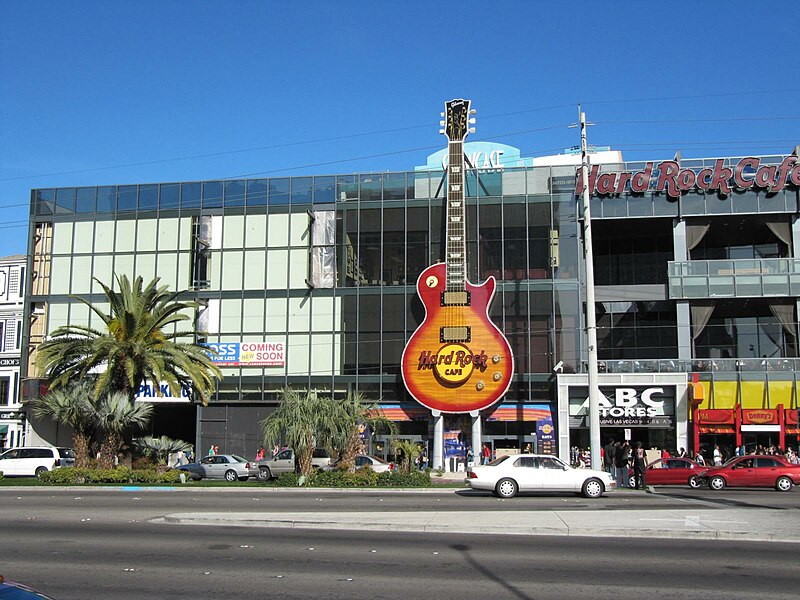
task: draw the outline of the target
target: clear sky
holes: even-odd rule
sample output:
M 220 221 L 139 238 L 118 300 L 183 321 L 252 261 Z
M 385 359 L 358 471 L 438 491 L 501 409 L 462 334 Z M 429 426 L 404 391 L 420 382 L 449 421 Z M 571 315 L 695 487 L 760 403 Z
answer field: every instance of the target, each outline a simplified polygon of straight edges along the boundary
M 797 48 L 800 2 L 683 2 L 416 2 L 330 2 L 206 1 L 68 2 L 5 0 L 0 12 L 0 256 L 26 253 L 30 188 L 213 179 L 255 174 L 270 176 L 409 170 L 447 143 L 437 126 L 445 99 L 468 97 L 478 111 L 477 132 L 467 141 L 496 141 L 520 148 L 523 157 L 553 154 L 579 143 L 578 130 L 566 127 L 576 120 L 579 101 L 595 126 L 589 129 L 589 143 L 620 149 L 627 160 L 671 158 L 679 149 L 684 157 L 786 154 L 800 142 L 800 81 Z

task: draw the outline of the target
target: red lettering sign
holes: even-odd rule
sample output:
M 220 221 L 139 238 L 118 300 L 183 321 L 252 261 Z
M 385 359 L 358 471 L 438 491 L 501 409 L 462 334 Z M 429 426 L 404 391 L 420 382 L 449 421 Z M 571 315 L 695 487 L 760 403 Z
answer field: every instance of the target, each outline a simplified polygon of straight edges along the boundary
M 733 168 L 725 166 L 725 159 L 717 159 L 713 167 L 707 167 L 697 171 L 691 168 L 681 168 L 677 161 L 661 161 L 656 167 L 654 162 L 647 162 L 644 169 L 635 173 L 611 171 L 600 173 L 600 165 L 592 165 L 588 177 L 588 187 L 590 194 L 606 195 L 621 194 L 627 191 L 635 193 L 643 193 L 647 191 L 663 192 L 671 198 L 678 198 L 684 193 L 696 188 L 703 191 L 715 191 L 724 196 L 731 194 L 734 189 L 745 190 L 753 187 L 771 192 L 779 192 L 787 186 L 800 187 L 800 167 L 797 156 L 793 155 L 785 158 L 780 165 L 761 164 L 761 159 L 754 157 L 747 157 L 740 160 Z M 575 195 L 581 195 L 584 191 L 581 170 L 578 168 Z M 651 186 L 654 169 L 659 174 Z

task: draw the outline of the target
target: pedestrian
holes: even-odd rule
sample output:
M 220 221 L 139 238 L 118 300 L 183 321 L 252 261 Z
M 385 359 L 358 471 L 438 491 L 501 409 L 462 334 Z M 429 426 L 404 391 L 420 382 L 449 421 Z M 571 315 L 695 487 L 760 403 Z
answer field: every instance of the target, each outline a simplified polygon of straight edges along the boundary
M 261 446 L 257 452 L 256 457 L 255 456 L 256 461 L 260 461 L 264 459 L 265 457 L 265 450 L 263 446 Z
M 420 457 L 420 466 L 423 471 L 427 469 L 429 461 L 428 458 L 428 453 L 427 446 L 423 446 L 421 450 Z
M 702 466 L 706 466 L 705 464 L 705 460 L 701 452 L 700 453 L 699 451 L 695 453 L 695 461 L 698 465 Z
M 603 449 L 603 461 L 605 469 L 608 472 L 615 478 L 614 460 L 615 454 L 615 447 L 613 438 L 609 438 L 607 445 Z
M 532 450 L 531 447 L 530 443 L 527 443 L 524 448 L 523 453 L 528 454 L 530 454 Z
M 618 441 L 615 445 L 614 460 L 616 480 L 618 488 L 627 487 L 628 479 L 628 443 L 626 440 L 622 445 Z
M 644 490 L 646 485 L 645 480 L 645 470 L 647 466 L 647 460 L 645 451 L 642 447 L 641 442 L 638 442 L 635 450 L 633 454 L 633 463 L 635 482 L 635 488 Z
M 720 449 L 718 445 L 715 445 L 713 453 L 713 458 L 714 466 L 721 466 L 722 464 L 722 454 Z
M 665 460 L 671 457 L 669 450 L 666 447 L 662 449 L 661 454 L 661 458 Z
M 280 449 L 278 445 L 279 444 L 275 444 L 272 450 L 272 457 L 274 458 L 279 453 Z
M 482 449 L 483 459 L 483 463 L 484 465 L 488 465 L 490 461 L 491 453 L 490 449 L 488 445 L 489 444 L 484 444 Z
M 471 446 L 468 446 L 466 452 L 466 466 L 474 466 L 474 452 Z
M 209 447 L 208 454 L 210 456 L 214 456 L 216 453 L 216 448 L 213 444 Z
M 682 447 L 680 449 L 679 448 L 678 457 L 683 458 L 687 458 L 688 455 L 686 450 Z

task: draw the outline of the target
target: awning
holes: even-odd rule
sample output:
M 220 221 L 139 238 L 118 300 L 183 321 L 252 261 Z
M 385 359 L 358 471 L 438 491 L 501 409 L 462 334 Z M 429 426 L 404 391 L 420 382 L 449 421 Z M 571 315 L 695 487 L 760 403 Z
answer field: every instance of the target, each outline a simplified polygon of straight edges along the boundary
M 699 433 L 704 434 L 704 433 L 719 434 L 734 434 L 734 427 L 718 426 L 700 426 L 699 429 Z
M 537 421 L 552 418 L 551 410 L 549 404 L 521 404 L 506 403 L 497 405 L 494 409 L 490 409 L 486 417 L 486 421 Z
M 8 425 L 0 425 L 0 436 L 4 436 L 7 433 L 8 429 Z
M 430 417 L 430 411 L 426 408 L 418 404 L 386 404 L 380 405 L 379 410 L 383 415 L 387 419 L 395 422 L 406 421 L 424 420 Z

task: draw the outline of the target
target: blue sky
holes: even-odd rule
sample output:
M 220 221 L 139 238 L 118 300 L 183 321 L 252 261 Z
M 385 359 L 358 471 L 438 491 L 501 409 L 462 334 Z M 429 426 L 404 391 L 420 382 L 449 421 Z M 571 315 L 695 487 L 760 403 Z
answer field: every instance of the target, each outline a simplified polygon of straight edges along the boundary
M 30 188 L 210 179 L 261 173 L 267 176 L 409 170 L 447 143 L 437 127 L 444 100 L 469 97 L 478 111 L 477 131 L 469 140 L 492 140 L 520 148 L 523 157 L 552 154 L 579 143 L 577 130 L 566 127 L 576 119 L 579 101 L 595 126 L 589 129 L 589 143 L 620 149 L 627 160 L 671 158 L 678 149 L 684 157 L 731 156 L 788 153 L 800 142 L 800 84 L 795 53 L 800 2 L 737 2 L 404 2 L 61 2 L 8 0 L 1 8 L 0 40 L 0 256 L 26 252 Z

